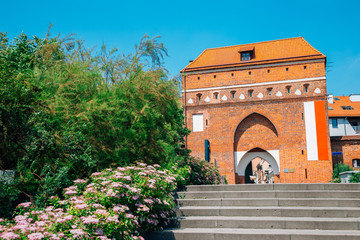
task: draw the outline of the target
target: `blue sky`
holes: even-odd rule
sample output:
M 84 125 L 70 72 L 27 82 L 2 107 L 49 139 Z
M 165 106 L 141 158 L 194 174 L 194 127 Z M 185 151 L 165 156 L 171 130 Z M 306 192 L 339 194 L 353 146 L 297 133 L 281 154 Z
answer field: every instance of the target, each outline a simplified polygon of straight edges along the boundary
M 104 42 L 110 47 L 116 47 L 124 53 L 131 53 L 135 46 L 146 33 L 152 37 L 160 35 L 169 53 L 169 57 L 165 59 L 165 65 L 172 75 L 177 74 L 189 61 L 194 59 L 206 48 L 218 47 L 285 38 L 302 36 L 312 45 L 327 56 L 331 66 L 327 75 L 328 92 L 337 95 L 348 95 L 352 93 L 360 93 L 360 21 L 359 17 L 360 1 L 354 0 L 336 1 L 332 0 L 272 1 L 240 1 L 169 1 L 94 1 L 90 0 L 84 1 L 69 0 L 55 1 L 11 1 L 1 2 L 0 31 L 5 32 L 12 38 L 23 31 L 29 35 L 44 36 L 50 23 L 55 24 L 51 33 L 55 35 L 60 32 L 64 36 L 71 33 L 76 33 L 80 39 L 84 39 L 88 46 L 100 45 Z

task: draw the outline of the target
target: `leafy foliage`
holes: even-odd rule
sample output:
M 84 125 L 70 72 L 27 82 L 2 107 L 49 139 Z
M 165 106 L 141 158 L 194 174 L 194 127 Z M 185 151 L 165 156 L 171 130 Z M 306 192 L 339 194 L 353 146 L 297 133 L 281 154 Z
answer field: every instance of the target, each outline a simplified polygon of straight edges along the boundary
M 194 185 L 217 184 L 222 184 L 222 178 L 218 170 L 218 168 L 211 163 L 209 163 L 197 157 L 190 156 L 187 158 L 177 162 L 175 166 L 167 166 L 177 177 L 177 188 L 180 189 L 184 188 L 187 185 Z M 226 179 L 224 179 L 224 183 L 226 183 Z
M 334 165 L 333 174 L 333 181 L 336 182 L 341 182 L 340 175 L 338 175 L 342 172 L 348 171 L 352 171 L 353 169 L 348 165 L 343 163 L 339 163 Z
M 360 172 L 358 172 L 354 173 L 351 177 L 350 182 L 355 183 L 360 183 Z
M 98 53 L 86 48 L 83 41 L 74 39 L 72 35 L 63 38 L 59 36 L 51 37 L 49 31 L 45 38 L 34 37 L 30 39 L 23 33 L 10 42 L 5 33 L 0 33 L 0 170 L 15 170 L 14 180 L 6 184 L 6 189 L 17 189 L 9 200 L 9 205 L 0 205 L 0 213 L 5 212 L 9 213 L 8 207 L 27 200 L 42 206 L 49 197 L 55 194 L 61 195 L 63 188 L 69 186 L 74 179 L 87 177 L 92 173 L 109 167 L 126 166 L 140 160 L 149 164 L 157 163 L 163 165 L 187 159 L 188 151 L 182 148 L 184 136 L 189 132 L 183 126 L 183 116 L 179 100 L 179 83 L 167 76 L 167 71 L 162 66 L 162 58 L 168 54 L 162 43 L 158 43 L 158 37 L 152 38 L 145 36 L 136 48 L 134 54 L 124 55 L 116 49 L 107 50 L 105 44 Z M 7 200 L 7 194 L 1 194 L 0 203 Z

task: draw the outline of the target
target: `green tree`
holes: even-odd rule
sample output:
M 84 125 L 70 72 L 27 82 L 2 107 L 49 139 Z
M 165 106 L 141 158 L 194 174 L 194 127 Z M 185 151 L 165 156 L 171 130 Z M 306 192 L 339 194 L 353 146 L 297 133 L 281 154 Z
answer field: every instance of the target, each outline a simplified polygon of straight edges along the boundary
M 73 39 L 72 35 L 63 38 L 50 36 L 49 31 L 45 39 L 36 37 L 29 39 L 24 33 L 9 43 L 4 33 L 0 37 L 0 169 L 11 169 L 15 171 L 15 178 L 2 192 L 15 192 L 11 199 L 15 203 L 26 197 L 38 204 L 44 203 L 49 196 L 61 193 L 61 189 L 69 185 L 73 179 L 87 177 L 94 171 L 113 166 L 126 165 L 139 161 L 163 164 L 182 160 L 188 156 L 188 152 L 182 147 L 184 137 L 189 131 L 183 127 L 183 116 L 179 98 L 179 82 L 169 78 L 162 64 L 162 58 L 168 54 L 162 43 L 158 42 L 158 37 L 150 38 L 146 35 L 136 47 L 134 54 L 124 55 L 116 49 L 108 51 L 104 44 L 99 53 L 85 47 L 84 41 Z M 0 203 L 6 201 L 6 195 L 0 195 Z

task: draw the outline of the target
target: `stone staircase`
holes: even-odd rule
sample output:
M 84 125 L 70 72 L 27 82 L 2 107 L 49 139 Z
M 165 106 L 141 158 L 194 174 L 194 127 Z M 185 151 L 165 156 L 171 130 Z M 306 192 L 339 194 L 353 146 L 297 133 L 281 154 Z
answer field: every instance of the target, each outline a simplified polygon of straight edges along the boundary
M 308 240 L 312 239 L 321 240 L 360 240 L 360 184 L 332 184 L 290 184 L 244 185 L 216 185 L 188 186 L 186 192 L 178 192 L 178 201 L 177 217 L 173 219 L 170 228 L 162 232 L 155 232 L 145 238 L 149 240 L 157 239 L 162 240 L 241 240 L 255 239 L 268 240 Z

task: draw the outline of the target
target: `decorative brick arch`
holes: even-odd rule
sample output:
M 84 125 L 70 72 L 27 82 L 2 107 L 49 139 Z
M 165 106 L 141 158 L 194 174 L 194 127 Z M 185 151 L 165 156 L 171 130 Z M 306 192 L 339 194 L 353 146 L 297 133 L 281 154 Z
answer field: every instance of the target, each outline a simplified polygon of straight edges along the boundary
M 278 132 L 274 124 L 265 116 L 261 114 L 254 112 L 249 115 L 240 121 L 234 133 L 234 152 L 243 151 L 248 151 L 255 148 L 260 148 L 268 150 L 278 150 L 279 148 Z

